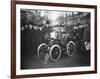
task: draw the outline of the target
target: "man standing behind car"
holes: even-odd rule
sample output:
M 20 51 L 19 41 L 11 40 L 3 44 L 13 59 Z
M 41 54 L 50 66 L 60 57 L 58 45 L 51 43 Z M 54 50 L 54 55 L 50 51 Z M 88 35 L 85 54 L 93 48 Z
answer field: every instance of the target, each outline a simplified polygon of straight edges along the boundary
M 90 27 L 89 29 L 90 25 L 86 23 L 85 25 L 85 29 L 83 35 L 83 41 L 85 48 L 86 52 L 90 52 Z

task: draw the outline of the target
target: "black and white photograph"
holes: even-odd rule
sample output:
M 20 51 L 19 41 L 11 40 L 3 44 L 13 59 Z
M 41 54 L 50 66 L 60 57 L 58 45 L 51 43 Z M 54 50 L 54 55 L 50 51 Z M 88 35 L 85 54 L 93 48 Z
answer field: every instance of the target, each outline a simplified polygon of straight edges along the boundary
M 12 69 L 12 75 L 17 78 L 35 77 L 50 76 L 68 75 L 79 74 L 83 74 L 96 73 L 96 46 L 96 6 L 91 5 L 81 5 L 54 3 L 33 2 L 24 2 L 26 1 L 19 2 L 18 1 L 13 3 L 12 20 L 12 49 L 12 65 L 11 63 Z M 14 16 L 16 17 L 14 19 L 13 15 Z
M 21 69 L 28 69 L 47 68 L 52 68 L 71 67 L 75 67 L 86 66 L 90 66 L 90 54 L 91 49 L 90 44 L 91 44 L 90 35 L 91 34 L 90 31 L 91 26 L 90 21 L 91 18 L 89 17 L 91 16 L 90 12 L 69 11 L 67 11 L 46 10 L 40 9 L 42 10 L 34 9 L 20 9 L 20 14 L 21 20 L 20 18 L 21 26 L 20 24 L 21 38 Z

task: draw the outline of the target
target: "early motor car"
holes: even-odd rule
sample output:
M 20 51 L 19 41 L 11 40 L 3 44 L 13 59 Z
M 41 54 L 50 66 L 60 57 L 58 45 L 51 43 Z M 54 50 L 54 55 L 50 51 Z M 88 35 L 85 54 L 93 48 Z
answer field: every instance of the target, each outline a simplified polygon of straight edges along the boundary
M 38 56 L 40 56 L 46 53 L 49 53 L 49 56 L 52 61 L 56 61 L 61 57 L 61 53 L 64 52 L 66 52 L 64 53 L 70 56 L 73 56 L 75 52 L 76 46 L 74 41 L 74 37 L 72 32 L 70 29 L 68 32 L 66 26 L 47 26 L 52 29 L 50 32 L 45 33 L 45 42 L 41 43 L 38 47 L 37 52 Z M 46 25 L 45 27 L 47 27 Z

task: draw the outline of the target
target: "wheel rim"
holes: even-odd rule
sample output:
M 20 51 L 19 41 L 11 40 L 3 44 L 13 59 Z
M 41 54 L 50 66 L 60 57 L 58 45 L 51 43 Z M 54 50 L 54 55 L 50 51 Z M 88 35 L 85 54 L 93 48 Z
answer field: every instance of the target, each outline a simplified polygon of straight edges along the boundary
M 42 56 L 44 53 L 47 46 L 45 43 L 43 43 L 39 45 L 38 48 L 37 53 L 38 57 Z
M 60 45 L 53 45 L 50 49 L 50 58 L 52 61 L 56 61 L 60 58 L 61 54 L 61 50 L 59 46 Z
M 69 56 L 73 56 L 75 52 L 75 43 L 73 41 L 69 41 L 69 43 L 67 45 L 67 53 Z

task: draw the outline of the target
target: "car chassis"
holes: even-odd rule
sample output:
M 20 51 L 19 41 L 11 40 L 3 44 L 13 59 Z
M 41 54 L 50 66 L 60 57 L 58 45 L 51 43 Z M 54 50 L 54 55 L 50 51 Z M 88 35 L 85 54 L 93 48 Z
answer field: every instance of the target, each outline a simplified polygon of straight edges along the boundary
M 69 56 L 73 56 L 75 52 L 76 47 L 75 43 L 73 39 L 70 35 L 70 33 L 66 33 L 66 31 L 63 31 L 59 30 L 61 31 L 54 30 L 54 27 L 52 27 L 53 29 L 50 33 L 46 33 L 45 35 L 45 39 L 46 39 L 44 43 L 42 43 L 38 46 L 37 53 L 38 57 L 40 57 L 46 54 L 47 53 L 48 53 L 50 58 L 52 61 L 56 61 L 59 60 L 60 56 L 61 58 L 61 53 L 63 52 Z

